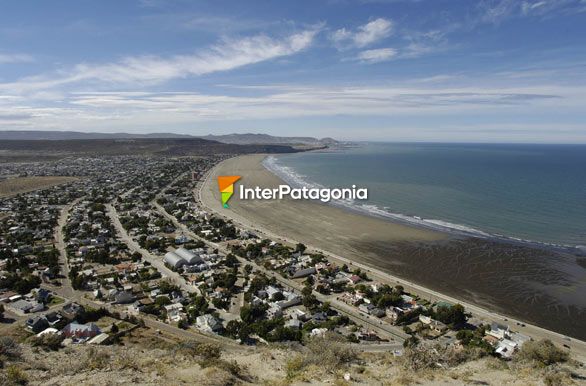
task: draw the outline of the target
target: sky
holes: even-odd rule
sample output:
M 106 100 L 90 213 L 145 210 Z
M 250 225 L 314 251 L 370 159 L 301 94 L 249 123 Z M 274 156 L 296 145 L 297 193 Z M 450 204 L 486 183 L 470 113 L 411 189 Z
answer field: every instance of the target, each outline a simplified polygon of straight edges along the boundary
M 284 136 L 332 137 L 343 140 L 472 142 L 586 143 L 586 0 L 318 0 L 272 1 L 104 0 L 6 1 L 0 1 L 0 130 L 60 130 L 139 133 L 170 132 L 197 135 L 253 132 Z

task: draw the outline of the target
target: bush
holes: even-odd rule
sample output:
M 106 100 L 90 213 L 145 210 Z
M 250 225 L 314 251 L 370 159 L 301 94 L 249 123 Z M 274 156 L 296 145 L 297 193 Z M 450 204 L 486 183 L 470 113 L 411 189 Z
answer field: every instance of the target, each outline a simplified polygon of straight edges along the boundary
M 20 368 L 16 366 L 12 365 L 6 368 L 5 373 L 7 384 L 26 385 L 28 382 L 28 378 L 25 372 Z
M 305 367 L 314 366 L 319 369 L 331 372 L 339 369 L 343 366 L 355 361 L 357 357 L 357 353 L 345 342 L 343 337 L 333 333 L 326 333 L 325 337 L 316 337 L 312 338 L 307 342 L 305 351 L 303 354 L 293 358 L 287 363 L 286 367 L 287 377 L 291 378 L 302 371 Z
M 558 363 L 565 362 L 570 358 L 567 352 L 563 351 L 554 345 L 550 340 L 545 339 L 538 341 L 530 341 L 525 343 L 515 358 L 520 361 L 529 361 L 534 362 L 542 366 L 547 366 Z
M 21 354 L 20 348 L 17 342 L 13 338 L 9 337 L 4 337 L 0 337 L 0 368 L 4 360 L 12 360 L 20 358 Z
M 64 338 L 61 335 L 53 333 L 48 333 L 42 335 L 38 337 L 36 336 L 32 337 L 29 341 L 32 346 L 37 347 L 41 347 L 47 351 L 58 351 Z
M 419 345 L 406 348 L 402 359 L 404 367 L 410 370 L 417 371 L 437 368 L 440 367 L 453 367 L 471 360 L 477 359 L 487 355 L 485 351 L 480 348 L 474 347 L 462 349 L 457 349 L 453 347 L 444 347 L 437 345 L 432 347 Z

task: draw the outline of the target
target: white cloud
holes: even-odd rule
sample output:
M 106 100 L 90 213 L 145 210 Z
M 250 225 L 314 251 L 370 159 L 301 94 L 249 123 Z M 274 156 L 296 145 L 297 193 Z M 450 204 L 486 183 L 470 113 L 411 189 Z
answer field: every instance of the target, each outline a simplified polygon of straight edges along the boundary
M 363 62 L 370 63 L 377 63 L 389 60 L 393 58 L 397 55 L 397 51 L 392 48 L 382 48 L 380 49 L 366 50 L 359 53 L 357 57 L 358 60 Z
M 31 62 L 33 61 L 33 57 L 29 55 L 25 54 L 16 54 L 0 53 L 0 64 L 13 63 L 18 63 Z
M 359 27 L 354 31 L 351 31 L 344 28 L 336 30 L 331 36 L 331 38 L 338 47 L 342 48 L 349 45 L 361 48 L 372 44 L 391 35 L 393 27 L 392 21 L 384 18 L 378 18 L 378 19 L 371 21 L 366 24 Z
M 456 116 L 486 113 L 499 114 L 542 111 L 546 109 L 573 111 L 582 107 L 586 100 L 586 90 L 581 88 L 559 87 L 450 87 L 378 86 L 348 87 L 281 86 L 259 90 L 246 88 L 248 95 L 224 95 L 183 92 L 98 92 L 69 94 L 63 103 L 53 106 L 35 106 L 23 100 L 6 100 L 4 104 L 0 103 L 0 116 L 4 116 L 4 121 L 26 126 L 41 128 L 59 127 L 63 129 L 106 129 L 115 127 L 121 130 L 129 128 L 190 126 L 197 122 L 236 122 L 248 120 L 289 119 L 308 117 L 328 117 L 340 115 L 351 117 L 396 116 L 433 116 L 439 114 Z
M 211 47 L 203 52 L 190 55 L 178 55 L 166 58 L 157 56 L 142 56 L 128 57 L 114 63 L 98 64 L 78 64 L 73 69 L 50 76 L 45 75 L 25 78 L 13 83 L 0 84 L 0 90 L 4 89 L 19 92 L 47 89 L 83 81 L 103 83 L 110 85 L 114 84 L 131 85 L 157 84 L 174 79 L 207 74 L 215 72 L 226 71 L 248 65 L 295 54 L 309 47 L 313 41 L 320 28 L 315 28 L 297 33 L 280 40 L 261 35 L 235 40 L 225 40 Z
M 586 12 L 586 3 L 582 0 L 484 0 L 479 3 L 480 15 L 480 21 L 496 24 L 503 22 L 504 20 L 516 17 L 522 17 L 539 16 L 544 17 L 562 14 L 573 14 Z

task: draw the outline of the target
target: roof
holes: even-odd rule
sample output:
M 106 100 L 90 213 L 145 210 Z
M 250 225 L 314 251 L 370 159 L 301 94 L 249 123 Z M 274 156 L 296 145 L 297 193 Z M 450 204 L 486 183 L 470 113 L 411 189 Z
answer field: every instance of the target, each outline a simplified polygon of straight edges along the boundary
M 97 335 L 91 339 L 86 343 L 90 344 L 101 344 L 108 340 L 109 336 L 109 335 L 105 333 L 100 333 L 102 334 Z
M 185 259 L 178 255 L 174 252 L 169 252 L 165 254 L 164 258 L 164 262 L 174 267 L 178 266 L 183 265 L 186 263 Z
M 314 266 L 309 268 L 301 269 L 293 274 L 292 278 L 299 278 L 304 277 L 309 275 L 314 274 L 317 272 Z
M 65 327 L 62 331 L 65 335 L 69 336 L 73 335 L 78 336 L 95 336 L 101 332 L 99 328 L 96 324 L 92 323 L 84 324 L 79 324 L 75 322 L 72 322 Z

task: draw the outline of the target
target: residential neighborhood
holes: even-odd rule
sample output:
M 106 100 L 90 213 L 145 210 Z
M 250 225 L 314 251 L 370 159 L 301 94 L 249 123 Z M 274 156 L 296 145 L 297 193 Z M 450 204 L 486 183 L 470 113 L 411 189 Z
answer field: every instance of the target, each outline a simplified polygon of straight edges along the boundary
M 41 342 L 57 342 L 59 346 L 116 344 L 119 337 L 137 328 L 168 328 L 172 333 L 248 346 L 269 345 L 276 342 L 305 342 L 318 337 L 334 336 L 364 351 L 384 349 L 399 357 L 409 347 L 436 345 L 461 350 L 473 348 L 508 361 L 532 338 L 515 330 L 515 326 L 474 318 L 461 304 L 433 301 L 406 291 L 402 286 L 373 279 L 367 271 L 352 264 L 341 264 L 302 244 L 286 244 L 237 225 L 205 208 L 198 200 L 197 189 L 212 167 L 222 160 L 222 156 L 156 159 L 139 157 L 83 158 L 55 164 L 3 165 L 2 174 L 39 175 L 54 174 L 76 176 L 76 180 L 47 189 L 0 199 L 0 301 L 5 319 L 21 324 L 31 337 Z

